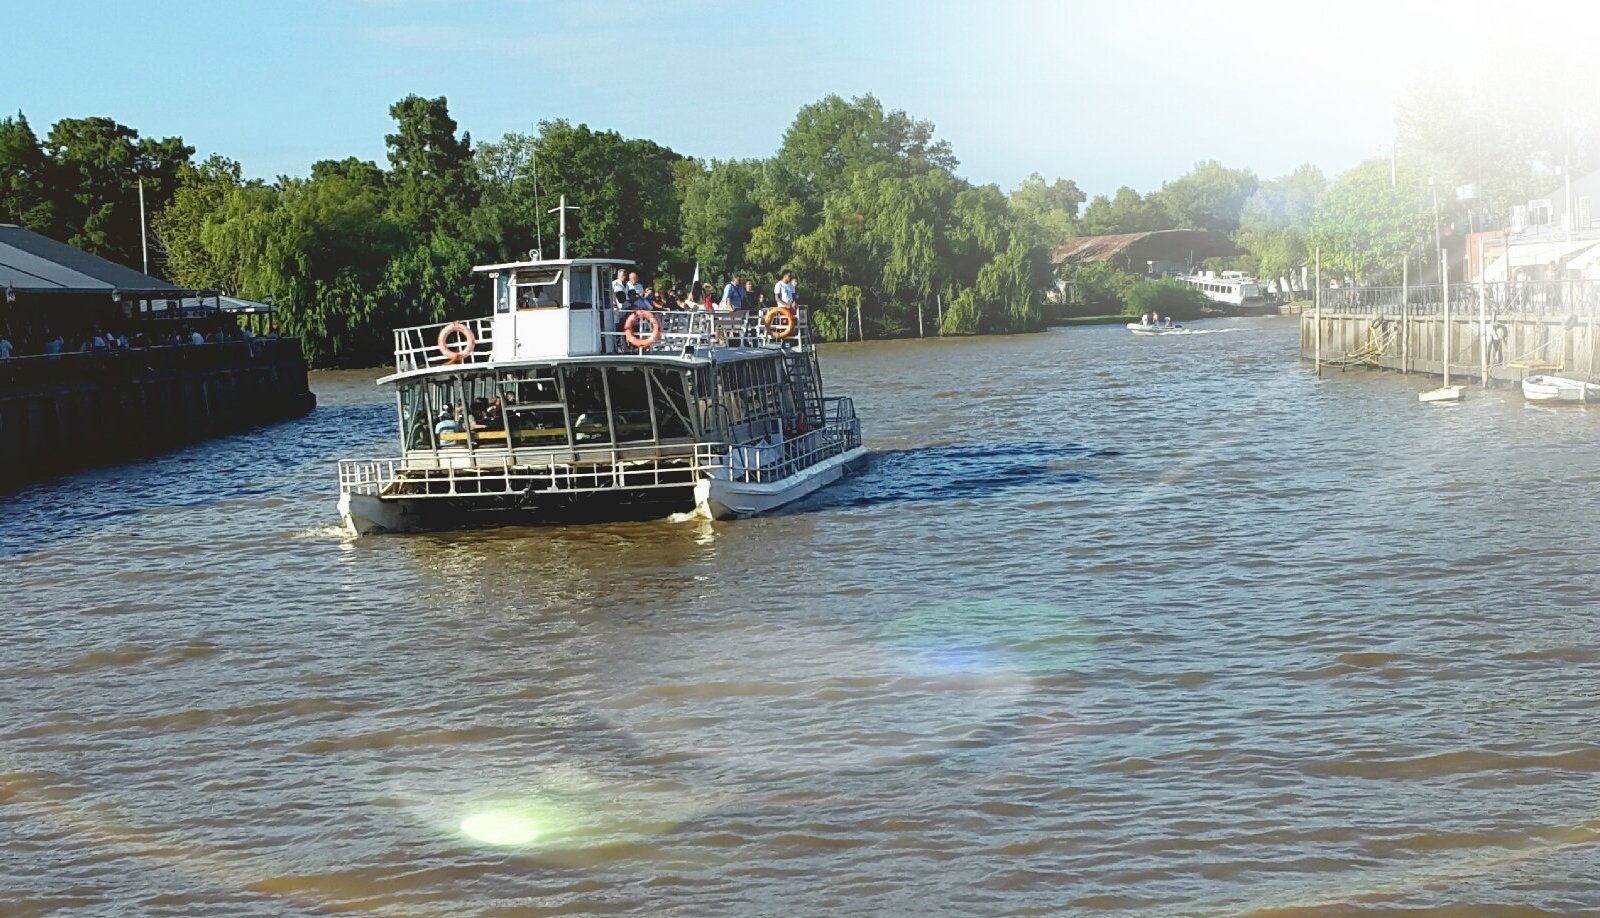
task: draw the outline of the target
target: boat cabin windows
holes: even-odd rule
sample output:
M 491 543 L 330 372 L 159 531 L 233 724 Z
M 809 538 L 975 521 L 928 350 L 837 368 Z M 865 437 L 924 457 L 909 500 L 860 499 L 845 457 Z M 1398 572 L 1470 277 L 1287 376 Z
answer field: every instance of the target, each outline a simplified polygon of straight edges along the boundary
M 570 269 L 568 277 L 568 296 L 569 308 L 576 310 L 593 309 L 596 302 L 594 269 L 588 266 L 576 266 Z
M 407 450 L 445 450 L 457 448 L 569 448 L 694 441 L 696 429 L 691 410 L 689 371 L 680 368 L 588 365 L 527 368 L 410 383 L 398 387 L 403 444 Z
M 515 270 L 512 280 L 517 310 L 548 308 L 560 308 L 562 293 L 561 284 L 563 272 L 560 268 L 528 268 Z

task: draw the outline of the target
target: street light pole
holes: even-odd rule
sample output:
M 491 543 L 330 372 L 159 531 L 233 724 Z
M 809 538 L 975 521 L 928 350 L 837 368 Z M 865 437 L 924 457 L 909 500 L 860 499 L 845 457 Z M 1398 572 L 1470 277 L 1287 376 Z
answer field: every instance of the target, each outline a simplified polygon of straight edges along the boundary
M 1440 282 L 1444 284 L 1447 271 L 1446 258 L 1442 244 L 1442 237 L 1440 224 L 1436 182 L 1431 175 L 1429 181 L 1430 194 L 1432 199 L 1434 228 L 1435 229 L 1436 245 L 1435 251 L 1439 254 L 1440 260 L 1439 268 Z

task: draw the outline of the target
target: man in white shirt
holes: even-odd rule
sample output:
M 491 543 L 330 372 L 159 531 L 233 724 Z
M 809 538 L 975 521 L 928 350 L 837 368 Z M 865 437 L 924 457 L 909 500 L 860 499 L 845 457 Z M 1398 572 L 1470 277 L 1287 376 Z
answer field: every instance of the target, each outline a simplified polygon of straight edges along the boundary
M 792 271 L 784 270 L 774 287 L 774 300 L 777 305 L 794 309 L 796 305 L 796 294 L 797 288 Z

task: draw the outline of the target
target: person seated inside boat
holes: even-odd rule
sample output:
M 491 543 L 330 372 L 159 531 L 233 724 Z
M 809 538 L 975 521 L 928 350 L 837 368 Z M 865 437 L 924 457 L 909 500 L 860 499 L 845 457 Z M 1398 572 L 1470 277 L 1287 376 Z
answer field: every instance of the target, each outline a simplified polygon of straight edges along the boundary
M 1168 316 L 1164 322 L 1164 327 L 1169 328 L 1173 328 L 1174 326 L 1172 317 Z
M 460 406 L 447 406 L 441 410 L 440 415 L 434 426 L 434 432 L 436 436 L 448 433 L 464 433 L 463 418 L 463 412 Z
M 497 428 L 502 426 L 502 405 L 500 396 L 494 396 L 488 403 L 485 409 L 484 416 L 484 423 L 486 427 Z

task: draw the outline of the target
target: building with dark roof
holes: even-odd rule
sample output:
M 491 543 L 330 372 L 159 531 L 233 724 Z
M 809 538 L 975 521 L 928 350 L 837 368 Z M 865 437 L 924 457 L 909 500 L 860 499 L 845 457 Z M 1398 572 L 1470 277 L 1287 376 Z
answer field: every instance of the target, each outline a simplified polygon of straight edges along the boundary
M 1054 250 L 1052 261 L 1057 266 L 1109 262 L 1120 268 L 1139 274 L 1188 273 L 1206 259 L 1244 254 L 1225 234 L 1209 230 L 1186 229 L 1076 237 Z
M 185 291 L 171 284 L 13 224 L 0 224 L 0 287 L 10 297 L 25 295 L 96 295 L 138 298 L 179 296 Z

